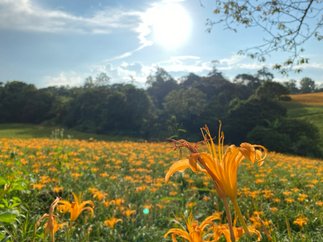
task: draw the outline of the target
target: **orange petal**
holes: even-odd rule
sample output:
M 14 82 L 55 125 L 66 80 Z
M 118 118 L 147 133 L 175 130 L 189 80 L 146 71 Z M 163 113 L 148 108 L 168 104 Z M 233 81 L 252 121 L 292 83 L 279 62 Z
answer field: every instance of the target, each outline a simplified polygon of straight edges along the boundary
M 182 172 L 183 171 L 187 169 L 192 167 L 189 161 L 189 159 L 185 159 L 177 161 L 169 168 L 165 176 L 165 181 L 168 182 L 169 178 L 175 173 L 178 171 Z

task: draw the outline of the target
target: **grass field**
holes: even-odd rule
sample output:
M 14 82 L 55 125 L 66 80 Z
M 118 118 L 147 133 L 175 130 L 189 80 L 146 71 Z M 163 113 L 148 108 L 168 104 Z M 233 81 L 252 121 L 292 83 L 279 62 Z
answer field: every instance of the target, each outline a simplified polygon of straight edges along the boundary
M 322 144 L 323 146 L 323 92 L 318 93 L 300 94 L 290 95 L 293 101 L 289 102 L 282 102 L 285 107 L 287 108 L 288 112 L 288 116 L 292 118 L 297 118 L 309 121 L 316 126 L 319 130 L 321 136 Z
M 124 137 L 120 138 L 119 136 L 104 135 L 87 133 L 81 132 L 74 130 L 68 129 L 64 129 L 57 127 L 46 126 L 42 125 L 26 124 L 12 123 L 14 124 L 0 124 L 0 138 L 59 138 L 80 139 L 84 140 L 88 139 L 103 140 L 115 140 L 117 141 L 121 139 L 134 140 L 130 137 Z
M 176 173 L 167 184 L 164 179 L 167 170 L 173 162 L 180 158 L 180 154 L 165 143 L 112 142 L 51 139 L 12 139 L 1 138 L 0 143 L 0 161 L 1 175 L 0 184 L 2 188 L 0 204 L 0 240 L 13 241 L 43 241 L 50 217 L 60 224 L 55 232 L 56 241 L 141 241 L 145 242 L 164 241 L 171 241 L 171 237 L 163 238 L 168 229 L 185 227 L 185 220 L 191 211 L 197 221 L 201 221 L 215 212 L 223 211 L 223 205 L 216 196 L 211 180 L 203 174 L 195 174 L 188 170 L 183 173 Z M 263 241 L 269 241 L 269 237 L 274 241 L 318 241 L 322 239 L 323 226 L 322 161 L 270 153 L 263 166 L 259 167 L 245 160 L 239 169 L 238 201 L 248 225 L 252 225 L 260 231 Z M 60 205 L 50 212 L 50 206 L 57 196 L 70 202 L 74 200 L 72 193 L 81 194 L 86 203 L 78 218 L 73 220 L 68 213 L 64 213 L 65 207 Z M 225 217 L 221 212 L 219 217 L 214 223 L 218 225 L 225 223 Z M 245 235 L 240 241 L 255 241 Z M 49 213 L 40 222 L 39 220 L 44 213 Z M 220 241 L 225 241 L 223 236 Z M 185 152 L 181 155 L 186 156 Z

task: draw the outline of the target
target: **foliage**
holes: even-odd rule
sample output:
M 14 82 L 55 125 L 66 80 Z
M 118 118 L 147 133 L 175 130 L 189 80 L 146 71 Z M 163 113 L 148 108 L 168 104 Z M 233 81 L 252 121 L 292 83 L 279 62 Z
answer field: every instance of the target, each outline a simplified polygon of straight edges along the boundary
M 277 82 L 268 81 L 264 81 L 261 86 L 257 88 L 256 92 L 256 96 L 260 98 L 264 98 L 277 100 L 278 99 L 282 96 L 288 94 L 288 91 L 286 87 L 285 87 L 281 84 Z
M 300 89 L 301 93 L 307 93 L 314 92 L 315 90 L 315 83 L 312 79 L 308 77 L 305 77 L 301 79 L 300 84 L 301 85 Z
M 175 89 L 176 89 L 177 85 L 177 84 L 173 77 L 169 74 L 163 69 L 161 68 L 157 68 L 156 72 L 153 74 L 147 77 L 147 84 L 149 85 L 147 89 L 148 94 L 152 97 L 154 103 L 157 108 L 161 108 L 164 101 L 164 99 L 168 94 L 170 92 Z
M 322 153 L 323 151 L 320 146 L 320 138 L 318 130 L 315 126 L 310 123 L 303 120 L 291 119 L 283 119 L 274 123 L 266 129 L 266 127 L 258 126 L 248 133 L 248 138 L 251 142 L 260 143 L 264 145 L 269 149 L 274 151 L 295 154 L 306 156 L 304 155 L 315 157 L 322 157 Z
M 281 50 L 287 54 L 287 58 L 281 63 L 274 64 L 274 68 L 281 70 L 282 73 L 286 73 L 291 67 L 295 67 L 297 71 L 301 70 L 297 66 L 308 62 L 308 59 L 302 56 L 303 48 L 303 44 L 310 39 L 313 38 L 319 41 L 322 40 L 322 23 L 323 21 L 321 13 L 321 0 L 299 1 L 288 0 L 284 1 L 264 1 L 253 0 L 245 1 L 221 0 L 214 3 L 214 8 L 215 20 L 209 18 L 207 23 L 209 27 L 208 30 L 211 31 L 213 24 L 223 24 L 226 28 L 236 32 L 239 25 L 248 28 L 252 28 L 256 27 L 261 29 L 265 35 L 263 42 L 256 46 L 240 51 L 240 53 L 249 55 L 252 58 L 256 58 L 260 61 L 265 61 L 268 55 Z
M 23 179 L 19 178 L 12 178 L 12 176 L 17 176 L 17 174 L 12 174 L 9 176 L 1 176 L 0 179 L 0 237 L 1 241 L 6 240 L 4 239 L 9 239 L 13 241 L 17 240 L 16 236 L 17 236 L 18 231 L 14 231 L 22 224 L 24 219 L 26 218 L 24 214 L 24 204 L 22 195 L 27 192 L 27 181 Z M 6 174 L 6 172 L 3 173 Z
M 238 101 L 233 103 L 225 120 L 225 127 L 228 131 L 226 132 L 228 141 L 237 144 L 241 143 L 242 141 L 246 139 L 248 133 L 255 127 L 259 125 L 265 126 L 274 121 L 286 115 L 286 109 L 276 101 L 270 99 L 253 97 L 245 101 Z

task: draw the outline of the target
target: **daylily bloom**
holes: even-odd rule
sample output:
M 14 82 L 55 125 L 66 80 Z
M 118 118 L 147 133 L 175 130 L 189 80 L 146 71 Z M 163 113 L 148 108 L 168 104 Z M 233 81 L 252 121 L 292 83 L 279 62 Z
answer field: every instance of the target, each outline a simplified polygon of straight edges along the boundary
M 70 202 L 66 200 L 63 200 L 59 201 L 59 210 L 64 213 L 67 212 L 71 213 L 70 214 L 70 221 L 75 221 L 83 211 L 89 211 L 92 217 L 94 214 L 94 209 L 93 211 L 94 203 L 90 200 L 84 201 L 82 202 L 79 197 L 74 193 L 72 193 L 74 198 L 74 202 Z
M 198 221 L 194 220 L 194 219 L 191 213 L 186 223 L 186 229 L 173 228 L 168 231 L 164 236 L 164 238 L 171 234 L 172 236 L 172 242 L 176 242 L 176 236 L 183 238 L 190 242 L 199 242 L 208 241 L 203 239 L 203 237 L 207 237 L 210 235 L 206 233 L 205 232 L 206 227 L 213 224 L 213 220 L 217 220 L 221 219 L 221 213 L 216 213 L 212 215 L 208 217 L 207 217 L 199 226 Z
M 204 152 L 199 152 L 196 146 L 184 140 L 175 141 L 175 148 L 186 147 L 191 153 L 187 159 L 183 159 L 176 162 L 170 167 L 165 177 L 166 183 L 174 173 L 178 171 L 183 171 L 189 167 L 194 172 L 200 171 L 209 175 L 213 181 L 217 192 L 219 196 L 224 202 L 228 218 L 228 222 L 231 223 L 231 216 L 227 205 L 226 198 L 229 197 L 234 205 L 237 215 L 247 233 L 248 229 L 245 223 L 237 202 L 237 175 L 239 166 L 245 158 L 258 165 L 262 165 L 267 153 L 266 148 L 260 145 L 254 145 L 247 143 L 242 143 L 239 148 L 231 144 L 224 152 L 224 134 L 221 130 L 221 124 L 219 130 L 217 147 L 215 144 L 207 126 L 201 129 L 203 137 L 208 149 L 208 153 Z M 233 234 L 232 229 L 230 234 Z
M 47 218 L 47 221 L 44 226 L 45 232 L 45 234 L 50 236 L 51 241 L 54 242 L 55 240 L 55 235 L 58 230 L 66 225 L 66 223 L 59 224 L 56 220 L 56 216 L 54 215 L 54 211 L 60 200 L 60 198 L 56 198 L 51 205 L 48 214 L 47 213 L 45 214 L 39 219 L 38 220 L 35 225 L 35 232 L 41 221 Z
M 222 235 L 224 236 L 227 242 L 231 242 L 230 233 L 229 228 L 227 224 L 225 224 L 215 225 L 217 224 L 213 225 L 213 233 L 214 231 L 213 237 L 214 241 L 217 241 L 221 239 Z M 234 235 L 236 240 L 239 240 L 244 234 L 244 229 L 241 227 L 233 227 Z M 257 235 L 257 241 L 260 241 L 262 237 L 261 236 L 260 232 L 257 230 L 252 226 L 248 226 L 250 233 Z
M 303 226 L 307 224 L 308 220 L 307 218 L 303 216 L 299 216 L 293 223 L 293 224 L 297 224 L 298 226 L 302 228 Z
M 118 222 L 122 222 L 122 219 L 118 218 L 120 219 L 113 217 L 109 219 L 106 219 L 104 222 L 104 224 L 110 228 L 114 228 L 115 226 Z

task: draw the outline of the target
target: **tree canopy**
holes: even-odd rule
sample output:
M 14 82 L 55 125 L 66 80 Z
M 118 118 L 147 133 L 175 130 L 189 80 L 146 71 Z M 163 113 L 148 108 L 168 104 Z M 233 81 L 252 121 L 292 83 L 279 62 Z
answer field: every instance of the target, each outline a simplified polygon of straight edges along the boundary
M 322 33 L 323 20 L 322 13 L 323 9 L 321 0 L 247 0 L 243 1 L 235 0 L 220 0 L 214 2 L 214 11 L 215 17 L 207 20 L 208 31 L 211 31 L 214 24 L 223 24 L 225 28 L 236 32 L 239 25 L 248 28 L 260 28 L 264 34 L 262 43 L 240 51 L 241 54 L 245 54 L 260 61 L 265 61 L 268 56 L 276 51 L 284 52 L 288 55 L 282 63 L 276 63 L 273 67 L 279 70 L 283 73 L 287 73 L 288 69 L 295 67 L 296 71 L 300 71 L 299 65 L 307 63 L 308 59 L 303 57 L 304 48 L 303 44 L 310 39 L 315 39 L 319 41 L 323 40 L 323 31 Z

